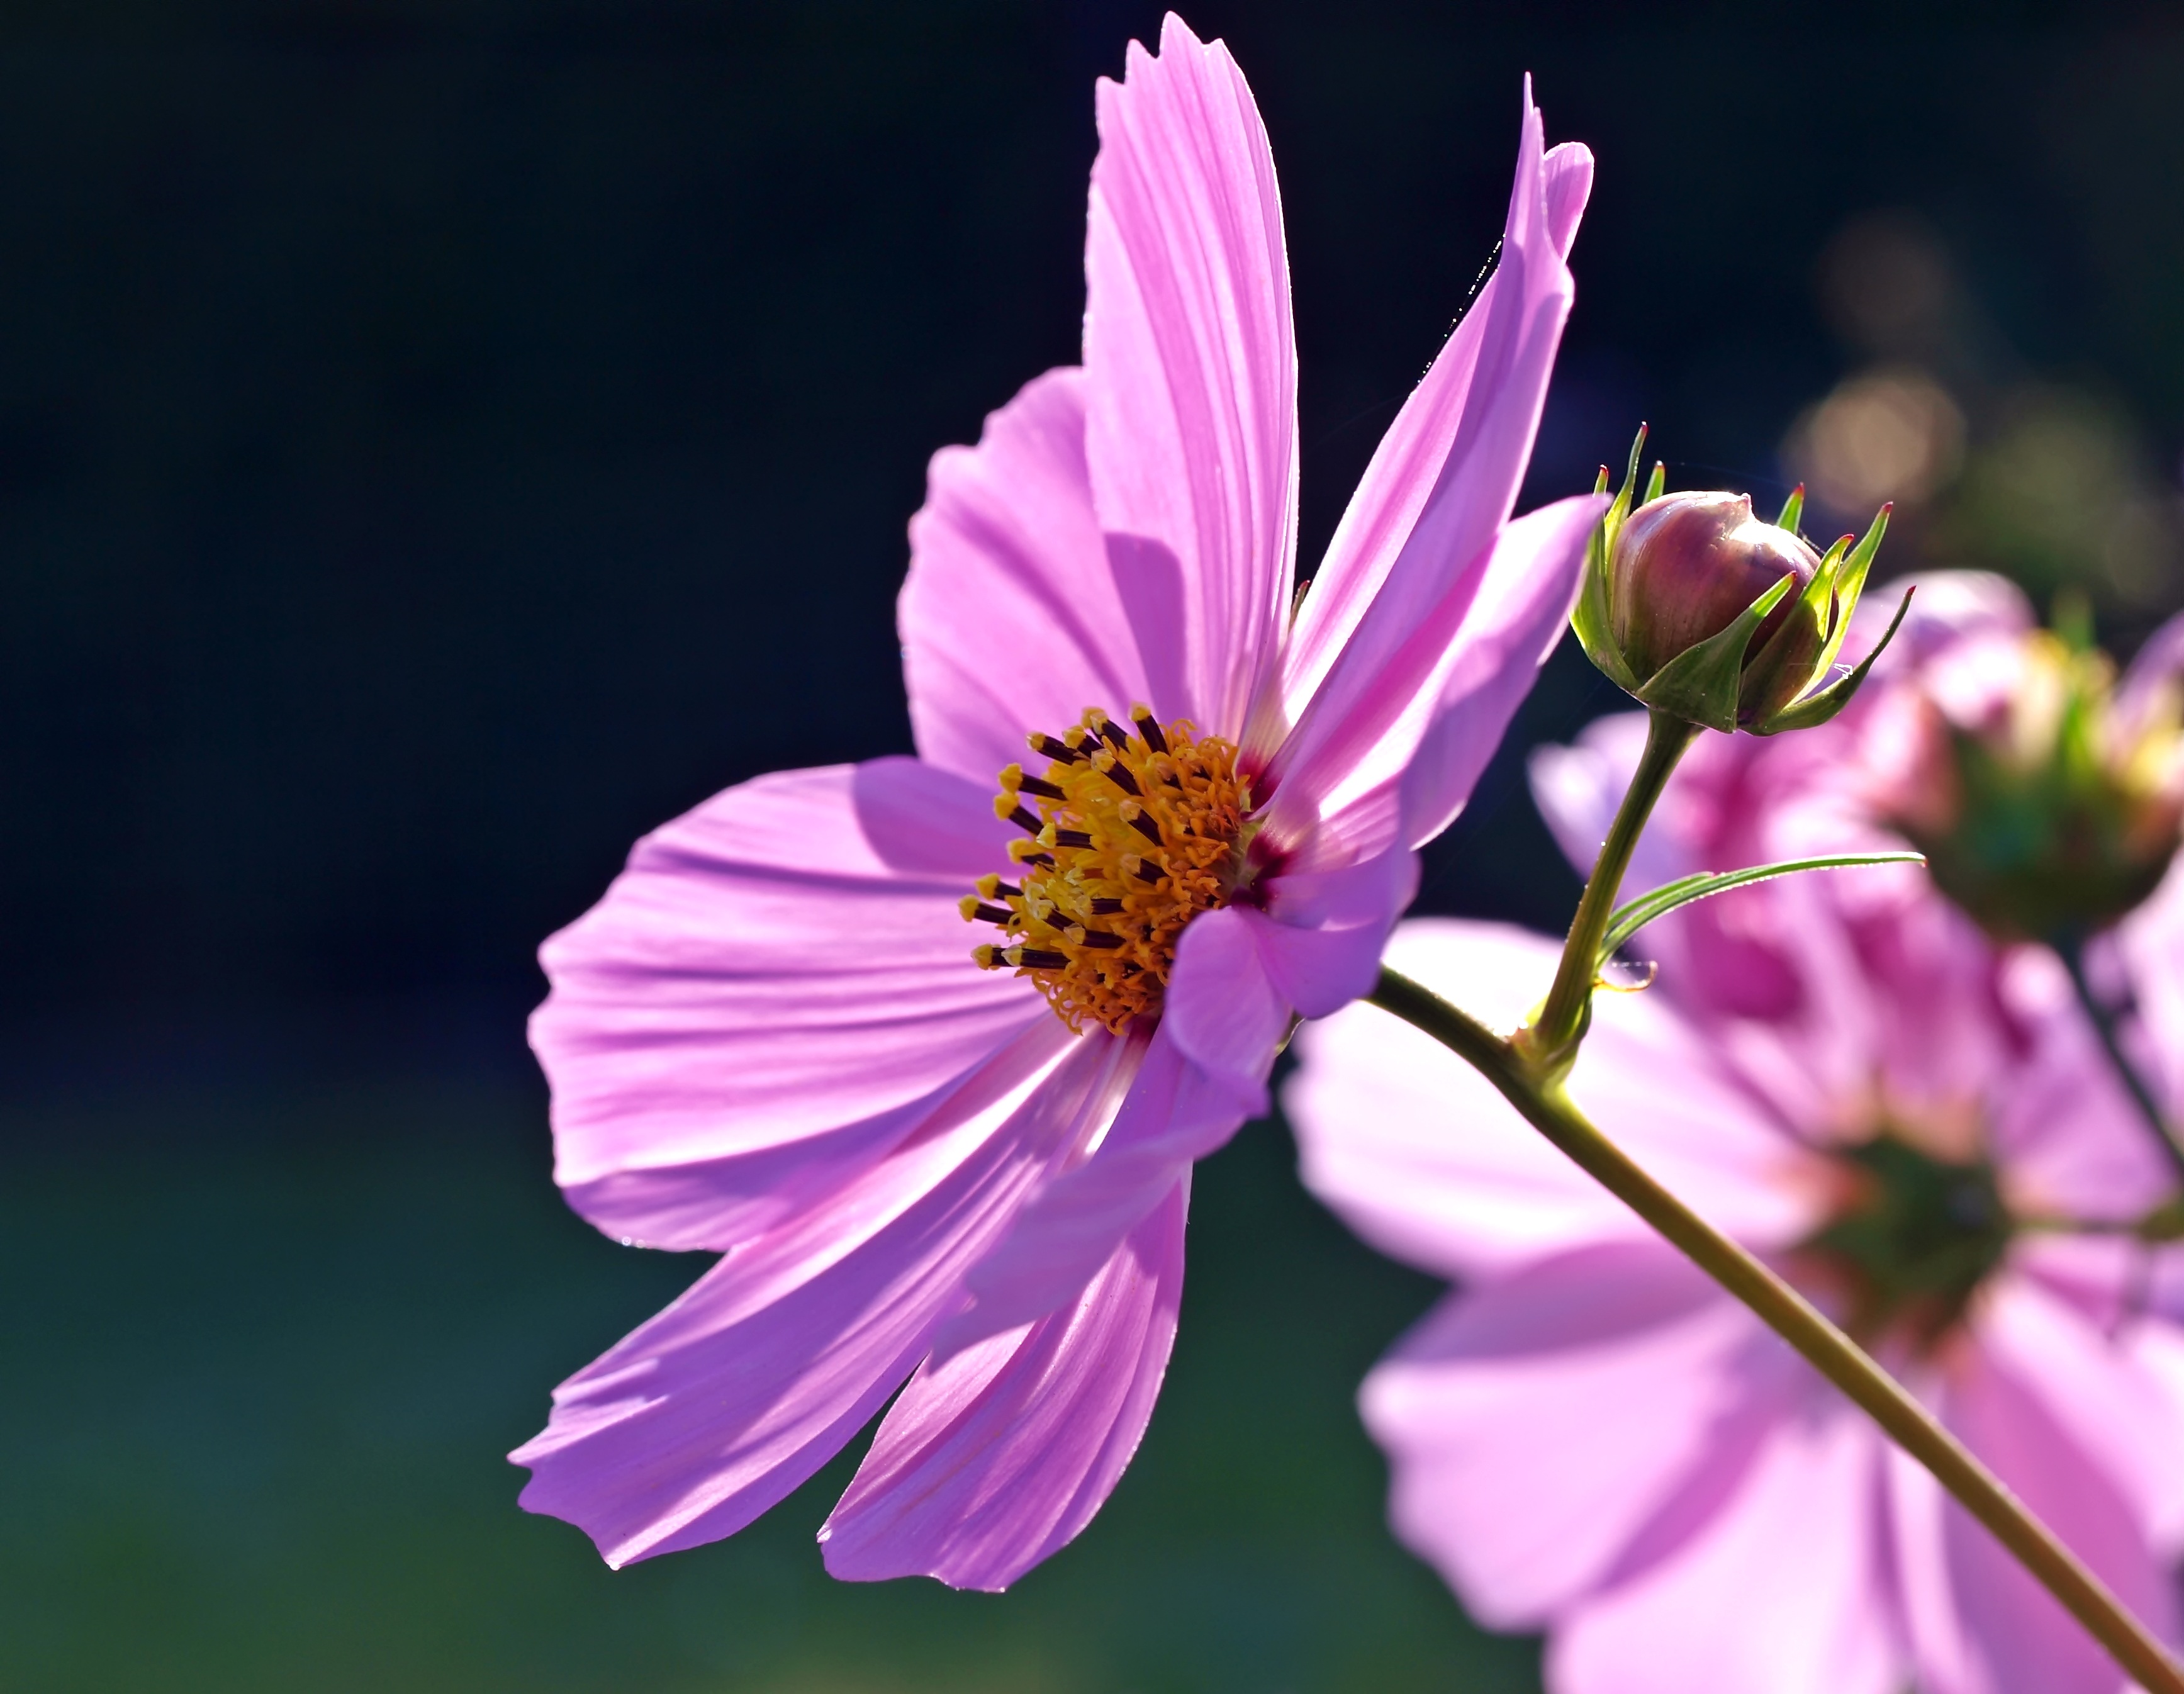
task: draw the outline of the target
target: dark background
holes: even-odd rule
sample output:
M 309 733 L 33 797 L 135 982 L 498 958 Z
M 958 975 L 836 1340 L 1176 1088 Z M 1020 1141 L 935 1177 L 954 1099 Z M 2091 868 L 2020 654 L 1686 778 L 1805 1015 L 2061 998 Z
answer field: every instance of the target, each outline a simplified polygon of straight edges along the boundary
M 1254 1126 L 1201 1177 L 1184 1340 L 1140 1462 L 1084 1540 L 1003 1600 L 826 1584 L 811 1543 L 833 1474 L 736 1542 L 610 1576 L 570 1528 L 519 1515 L 501 1452 L 536 1428 L 549 1385 L 695 1274 L 695 1262 L 613 1249 L 560 1210 L 521 1019 L 542 990 L 533 948 L 596 898 L 637 833 L 761 770 L 906 749 L 892 606 L 927 458 L 1077 346 L 1092 86 L 1161 8 L 1131 3 L 18 3 L 0 18 L 0 1685 L 42 1689 L 1524 1689 L 1531 1649 L 1481 1637 L 1378 1527 L 1380 1469 L 1347 1408 L 1357 1376 L 1433 1291 L 1362 1251 L 1295 1191 L 1279 1126 Z M 1528 69 L 1554 138 L 1589 142 L 1601 176 L 1574 260 L 1580 289 L 1525 504 L 1574 491 L 1648 418 L 1676 484 L 1743 486 L 1771 500 L 1815 465 L 1817 526 L 1890 493 L 1904 503 L 1884 562 L 1986 564 L 2086 592 L 2121 648 L 2181 599 L 2176 465 L 2184 437 L 2184 29 L 2136 7 L 1290 3 L 1198 5 L 1252 79 L 1282 171 L 1302 360 L 1304 565 L 1309 569 L 1381 431 L 1465 300 L 1500 227 Z M 1613 703 L 1565 651 L 1429 872 L 1426 906 L 1558 926 L 1575 894 L 1521 792 L 1521 752 Z M 1892 460 L 1842 469 L 1874 394 L 1927 432 Z

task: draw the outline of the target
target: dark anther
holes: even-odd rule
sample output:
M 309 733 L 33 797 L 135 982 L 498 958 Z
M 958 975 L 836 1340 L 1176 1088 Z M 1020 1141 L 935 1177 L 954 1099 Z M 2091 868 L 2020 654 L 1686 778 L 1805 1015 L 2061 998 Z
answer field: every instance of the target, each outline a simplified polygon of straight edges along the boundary
M 1156 754 L 1165 753 L 1169 749 L 1158 723 L 1149 713 L 1134 719 L 1141 737 L 1151 751 Z
M 1071 829 L 1056 828 L 1054 833 L 1055 842 L 1058 846 L 1078 849 L 1089 849 L 1094 845 L 1093 838 L 1086 832 Z
M 1051 855 L 1041 852 L 1025 855 L 1018 861 L 1026 864 L 1051 867 L 1056 862 Z
M 1099 733 L 1110 743 L 1117 752 L 1127 751 L 1128 738 L 1123 730 L 1111 721 L 1103 721 L 1099 726 Z
M 1183 786 L 1182 783 L 1177 776 L 1171 772 L 1163 777 L 1163 781 L 1169 786 L 1180 791 Z
M 1007 821 L 1015 824 L 1029 834 L 1037 835 L 1044 827 L 1042 822 L 1023 806 L 1018 805 L 1010 814 Z
M 1162 844 L 1162 839 L 1158 824 L 1148 813 L 1141 811 L 1129 820 L 1133 826 L 1156 844 Z
M 1022 968 L 1056 970 L 1066 968 L 1069 962 L 1067 956 L 1057 952 L 1026 947 L 1013 947 L 1006 950 L 1005 955 L 1013 963 Z
M 1128 769 L 1118 762 L 1110 766 L 1106 774 L 1117 785 L 1134 796 L 1141 795 L 1142 790 Z M 1023 786 L 1029 787 L 1030 783 L 1028 778 Z
M 1021 888 L 996 880 L 995 892 L 998 895 L 1010 897 L 1021 897 L 1022 891 Z
M 1090 910 L 1094 915 L 1111 915 L 1121 912 L 1124 908 L 1124 902 L 1118 899 L 1095 896 L 1090 902 Z
M 1079 762 L 1085 755 L 1078 749 L 1054 737 L 1042 733 L 1028 738 L 1029 743 L 1034 750 L 1052 761 L 1067 763 Z
M 995 924 L 1005 925 L 1011 922 L 1014 915 L 1007 910 L 983 903 L 975 906 L 973 915 L 977 920 Z
M 1081 741 L 1073 744 L 1074 751 L 1081 757 L 1089 758 L 1090 755 L 1100 750 L 1100 743 L 1097 736 L 1088 733 Z
M 1099 930 L 1084 929 L 1079 945 L 1095 948 L 1106 949 L 1118 948 L 1126 944 L 1123 937 Z
M 1148 861 L 1141 861 L 1133 874 L 1139 879 L 1150 883 L 1156 883 L 1162 879 L 1163 873 L 1160 868 Z
M 1060 800 L 1067 798 L 1064 789 L 1038 777 L 1025 776 L 1018 783 L 1018 789 L 1048 799 Z

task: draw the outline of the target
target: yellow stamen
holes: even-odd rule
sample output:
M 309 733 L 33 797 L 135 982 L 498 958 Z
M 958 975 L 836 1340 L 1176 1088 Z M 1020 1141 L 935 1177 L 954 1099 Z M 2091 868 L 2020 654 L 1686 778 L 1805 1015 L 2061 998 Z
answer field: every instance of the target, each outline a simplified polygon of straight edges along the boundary
M 1006 940 L 973 950 L 981 968 L 1011 967 L 1033 980 L 1072 1030 L 1095 1023 L 1117 1034 L 1159 1010 L 1183 928 L 1201 913 L 1227 903 L 1242 879 L 1251 784 L 1235 773 L 1236 749 L 1220 738 L 1200 738 L 1187 719 L 1162 726 L 1142 705 L 1131 708 L 1135 735 L 1095 708 L 1062 738 L 1034 733 L 1028 744 L 1050 761 L 1040 777 L 1013 764 L 1000 773 L 995 814 L 1027 831 L 1006 850 L 1022 875 L 1021 889 L 989 874 L 961 904 L 965 917 L 994 922 Z

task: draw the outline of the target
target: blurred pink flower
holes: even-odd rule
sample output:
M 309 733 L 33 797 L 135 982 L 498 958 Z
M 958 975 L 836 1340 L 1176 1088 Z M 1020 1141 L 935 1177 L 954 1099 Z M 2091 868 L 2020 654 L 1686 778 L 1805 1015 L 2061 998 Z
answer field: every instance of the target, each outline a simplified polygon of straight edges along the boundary
M 549 1426 L 511 1457 L 533 1471 L 522 1503 L 581 1524 L 616 1565 L 733 1534 L 808 1478 L 897 1393 L 862 1467 L 821 1534 L 829 1570 L 851 1580 L 927 1573 L 956 1585 L 998 1590 L 1076 1535 L 1110 1491 L 1145 1429 L 1177 1321 L 1190 1165 L 1267 1106 L 1266 1076 L 1292 1023 L 1364 993 L 1416 877 L 1414 850 L 1458 809 L 1568 616 L 1597 500 L 1581 497 L 1509 522 L 1573 288 L 1565 261 L 1591 178 L 1583 148 L 1546 149 L 1528 92 L 1500 266 L 1381 443 L 1301 611 L 1291 610 L 1297 449 L 1290 293 L 1273 165 L 1251 93 L 1228 53 L 1168 19 L 1157 59 L 1133 46 L 1123 84 L 1101 82 L 1088 230 L 1084 367 L 1049 371 L 989 419 L 979 445 L 936 455 L 899 611 L 916 757 L 768 775 L 727 791 L 643 840 L 602 902 L 543 950 L 553 989 L 531 1033 L 552 1085 L 558 1179 L 580 1213 L 622 1240 L 725 1255 L 683 1297 L 559 1388 Z M 1039 778 L 1021 772 L 1027 734 L 1071 734 Z M 968 918 L 998 914 L 1016 927 L 973 961 Z
M 1795 1694 L 2115 1694 L 2112 1663 L 1936 1485 L 1776 1338 L 1550 1148 L 1482 1081 L 1407 1024 L 1359 1006 L 1301 1033 L 1302 1066 L 1286 1093 L 1309 1184 L 1373 1243 L 1462 1284 L 1367 1379 L 1362 1410 L 1393 1464 L 1394 1526 L 1490 1625 L 1549 1630 L 1549 1685 L 1560 1694 L 1757 1688 Z M 1999 953 L 1916 877 L 1864 870 L 1794 877 L 1688 909 L 1640 937 L 1664 968 L 1645 995 L 1602 995 L 1570 1086 L 1575 1101 L 1675 1191 L 1847 1322 L 2140 1613 L 2173 1640 L 2177 1619 L 2170 1566 L 2184 1544 L 2184 1306 L 2166 1293 L 2175 1260 L 2110 1235 L 2027 1230 L 2025 1219 L 2134 1220 L 2168 1195 L 2167 1173 L 2101 1055 L 2057 959 L 2038 947 Z M 1858 820 L 1838 788 L 1850 719 L 1768 743 L 1707 735 L 1670 787 L 1632 886 L 1841 840 Z M 1502 1028 L 1513 1028 L 1547 985 L 1558 950 L 1547 939 L 1495 925 L 1419 921 L 1397 930 L 1390 961 Z M 1541 805 L 1573 852 L 1588 859 L 1635 753 L 1630 723 L 1611 720 L 1534 767 Z

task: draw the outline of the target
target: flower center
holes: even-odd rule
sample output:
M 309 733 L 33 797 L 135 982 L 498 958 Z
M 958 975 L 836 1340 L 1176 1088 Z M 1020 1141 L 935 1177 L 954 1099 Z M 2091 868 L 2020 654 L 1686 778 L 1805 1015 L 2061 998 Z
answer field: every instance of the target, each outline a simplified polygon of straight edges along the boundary
M 1182 931 L 1195 916 L 1226 904 L 1244 880 L 1251 781 L 1235 775 L 1236 748 L 1216 737 L 1200 738 L 1187 719 L 1162 726 L 1140 705 L 1132 708 L 1133 735 L 1095 708 L 1063 738 L 1033 733 L 1028 744 L 1050 762 L 1037 777 L 1012 765 L 1001 772 L 996 815 L 1022 827 L 1028 839 L 1009 844 L 1022 885 L 989 874 L 961 904 L 964 918 L 998 925 L 1007 939 L 973 949 L 982 968 L 1012 967 L 1032 980 L 1072 1031 L 1096 1023 L 1115 1034 L 1159 1010 Z
M 1848 1179 L 1846 1198 L 1833 1218 L 1803 1245 L 1808 1263 L 1848 1298 L 1846 1327 L 1863 1342 L 1902 1338 L 1919 1351 L 1930 1350 L 1959 1321 L 1979 1286 L 2003 1260 L 2014 1230 L 1991 1164 L 1939 1159 L 1894 1134 L 1885 1133 L 1838 1156 Z

